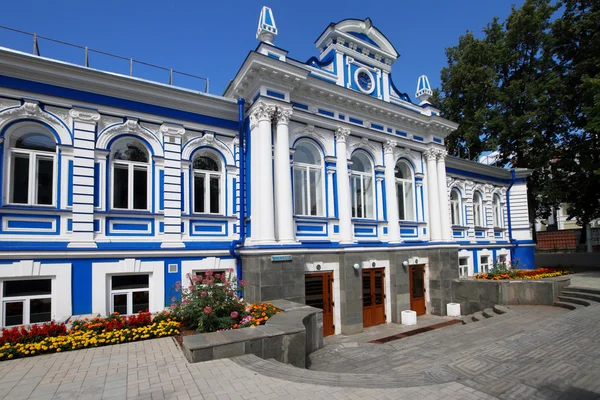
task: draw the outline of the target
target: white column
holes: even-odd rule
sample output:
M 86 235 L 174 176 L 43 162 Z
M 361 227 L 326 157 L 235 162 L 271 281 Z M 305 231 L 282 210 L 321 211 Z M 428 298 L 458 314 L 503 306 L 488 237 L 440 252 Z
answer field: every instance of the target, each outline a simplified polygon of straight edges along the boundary
M 395 173 L 395 164 L 394 149 L 396 146 L 396 141 L 388 140 L 384 146 L 385 181 L 386 183 L 386 201 L 388 225 L 388 243 L 401 243 L 401 238 L 399 224 L 399 215 L 396 186 Z
M 277 186 L 275 193 L 275 199 L 276 203 L 275 207 L 276 213 L 277 235 L 278 242 L 283 244 L 288 243 L 295 243 L 295 239 L 293 215 L 293 209 L 292 188 L 290 162 L 289 127 L 289 120 L 292 114 L 292 110 L 286 108 L 278 107 L 276 117 L 275 165 L 275 182 Z
M 252 187 L 251 222 L 252 226 L 251 231 L 252 241 L 260 243 L 271 243 L 275 242 L 274 226 L 274 208 L 272 136 L 271 120 L 275 112 L 275 107 L 259 101 L 252 112 L 252 117 L 256 121 L 251 132 L 252 138 L 251 181 Z
M 426 178 L 427 180 L 428 203 L 429 213 L 428 227 L 431 241 L 438 241 L 442 240 L 440 218 L 440 210 L 438 198 L 437 169 L 437 151 L 434 149 L 430 149 L 423 153 L 426 160 L 427 174 Z
M 328 205 L 327 216 L 330 218 L 335 218 L 334 190 L 333 181 L 334 183 L 333 177 L 336 171 L 333 166 L 328 166 L 330 167 L 326 167 L 327 177 L 327 183 L 328 191 L 327 195 L 328 201 Z
M 445 241 L 451 241 L 452 239 L 449 208 L 449 194 L 447 188 L 445 164 L 445 159 L 448 153 L 444 150 L 437 150 L 437 175 L 439 195 L 440 215 L 442 233 L 441 238 Z
M 182 238 L 181 197 L 183 197 L 183 189 L 181 179 L 181 148 L 182 138 L 185 133 L 185 129 L 181 126 L 169 124 L 162 124 L 159 130 L 163 136 L 164 146 L 164 155 L 165 161 L 164 174 L 164 186 L 159 189 L 166 193 L 177 193 L 181 196 L 179 201 L 165 198 L 164 203 L 164 234 L 161 248 L 181 248 L 185 247 Z
M 72 229 L 72 238 L 68 248 L 97 248 L 94 238 L 94 204 L 95 160 L 94 156 L 96 124 L 100 119 L 100 114 L 92 110 L 71 109 L 69 113 L 73 120 L 74 146 L 73 174 L 82 177 L 78 182 L 73 184 Z
M 336 132 L 336 151 L 337 159 L 336 163 L 337 177 L 338 204 L 340 243 L 344 244 L 353 243 L 353 238 L 351 216 L 350 187 L 349 183 L 347 157 L 346 137 L 350 134 L 350 130 L 346 128 L 339 128 Z

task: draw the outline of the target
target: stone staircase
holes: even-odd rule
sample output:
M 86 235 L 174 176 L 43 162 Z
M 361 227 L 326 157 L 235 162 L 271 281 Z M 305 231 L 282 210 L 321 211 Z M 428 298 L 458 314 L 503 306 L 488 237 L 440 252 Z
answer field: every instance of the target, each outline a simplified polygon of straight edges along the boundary
M 461 319 L 464 324 L 468 324 L 474 322 L 482 321 L 493 317 L 499 315 L 505 314 L 511 312 L 507 307 L 500 305 L 495 305 L 491 308 L 487 308 L 483 310 L 470 315 L 465 316 Z
M 572 310 L 600 303 L 600 289 L 589 288 L 573 286 L 566 286 L 558 296 L 558 300 L 554 301 L 554 306 L 560 307 Z

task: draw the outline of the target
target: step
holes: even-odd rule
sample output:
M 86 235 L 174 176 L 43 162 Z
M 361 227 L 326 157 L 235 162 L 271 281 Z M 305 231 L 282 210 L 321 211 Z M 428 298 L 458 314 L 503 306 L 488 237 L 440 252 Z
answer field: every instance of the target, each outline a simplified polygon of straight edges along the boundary
M 585 287 L 572 286 L 568 286 L 563 289 L 563 290 L 567 291 L 585 293 L 592 294 L 600 296 L 600 289 L 597 289 Z
M 483 310 L 482 313 L 485 318 L 491 318 L 495 316 L 496 315 L 493 310 L 492 308 L 487 308 Z
M 573 303 L 581 305 L 586 307 L 591 305 L 591 303 L 590 302 L 579 298 L 567 296 L 562 294 L 558 296 L 557 296 L 559 301 Z
M 493 307 L 493 311 L 497 314 L 505 314 L 509 312 L 510 311 L 507 307 L 500 305 L 494 305 Z
M 573 303 L 561 301 L 554 301 L 554 306 L 564 308 L 570 310 L 574 310 L 583 307 L 581 305 Z
M 467 315 L 469 316 L 466 316 L 461 319 L 463 323 L 463 325 L 469 324 L 474 322 L 471 315 Z
M 481 311 L 477 312 L 472 315 L 472 320 L 476 322 L 477 321 L 481 321 L 485 319 L 486 319 Z
M 563 290 L 560 295 L 569 296 L 567 297 L 577 298 L 594 301 L 600 303 L 600 294 L 598 295 L 589 293 L 572 291 L 568 290 Z

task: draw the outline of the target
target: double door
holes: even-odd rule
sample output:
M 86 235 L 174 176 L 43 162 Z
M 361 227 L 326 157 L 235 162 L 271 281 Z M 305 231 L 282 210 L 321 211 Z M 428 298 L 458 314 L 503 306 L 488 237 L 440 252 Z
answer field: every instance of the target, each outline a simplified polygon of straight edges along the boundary
M 377 268 L 362 270 L 362 287 L 363 309 L 363 327 L 368 327 L 385 323 L 386 322 L 385 305 L 385 293 L 384 291 L 385 275 L 383 268 Z
M 327 336 L 335 334 L 335 329 L 333 319 L 333 308 L 334 306 L 332 286 L 333 282 L 333 272 L 326 272 L 322 273 L 305 274 L 305 292 L 306 304 L 313 307 L 323 309 L 323 335 Z

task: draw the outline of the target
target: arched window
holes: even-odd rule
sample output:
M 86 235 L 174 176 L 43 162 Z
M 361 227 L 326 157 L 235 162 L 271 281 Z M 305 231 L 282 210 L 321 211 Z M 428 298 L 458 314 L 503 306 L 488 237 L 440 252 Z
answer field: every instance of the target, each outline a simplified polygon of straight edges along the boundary
M 462 225 L 461 214 L 461 200 L 460 193 L 454 188 L 451 192 L 450 202 L 451 204 L 451 219 L 452 225 L 460 226 Z
M 415 220 L 414 193 L 414 186 L 411 169 L 407 163 L 399 160 L 396 165 L 396 171 L 395 175 L 396 179 L 397 199 L 399 212 L 399 220 L 408 220 L 412 221 Z
M 293 158 L 294 182 L 294 211 L 296 215 L 319 216 L 324 215 L 323 197 L 323 171 L 322 162 L 319 150 L 312 144 L 308 142 L 301 142 L 296 146 Z
M 494 195 L 493 200 L 493 211 L 494 227 L 498 228 L 502 228 L 503 225 L 502 208 L 499 195 Z
M 194 213 L 223 214 L 222 197 L 222 172 L 221 163 L 217 155 L 212 152 L 204 151 L 196 156 L 193 160 L 192 169 L 193 167 L 193 193 Z
M 12 132 L 9 136 L 7 160 L 8 160 L 8 202 L 12 204 L 39 206 L 51 206 L 56 204 L 56 149 L 57 145 L 54 136 L 49 132 L 37 124 L 25 124 Z
M 118 141 L 113 147 L 112 152 L 112 168 L 113 174 L 112 178 L 113 198 L 113 202 L 112 207 L 116 209 L 137 210 L 148 210 L 150 194 L 149 191 L 149 156 L 146 147 L 138 140 L 129 138 Z
M 374 214 L 374 200 L 373 169 L 370 161 L 366 154 L 362 152 L 357 152 L 351 159 L 352 164 L 350 180 L 351 197 L 352 203 L 352 217 L 357 218 L 373 218 Z
M 474 226 L 478 227 L 482 227 L 486 224 L 484 224 L 483 211 L 483 204 L 482 197 L 480 193 L 476 191 L 474 194 L 473 199 L 473 210 L 474 222 Z

